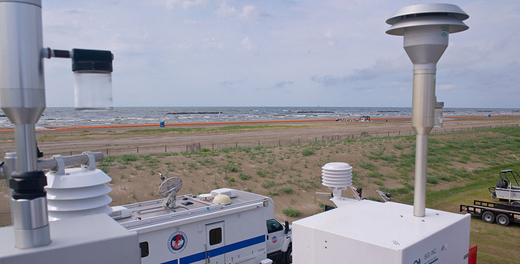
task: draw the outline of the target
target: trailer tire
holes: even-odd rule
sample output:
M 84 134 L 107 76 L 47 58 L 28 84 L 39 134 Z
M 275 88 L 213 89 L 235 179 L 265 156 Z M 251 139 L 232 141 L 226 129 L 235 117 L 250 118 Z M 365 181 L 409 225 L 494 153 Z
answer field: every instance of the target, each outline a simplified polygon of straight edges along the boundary
M 289 264 L 292 263 L 292 244 L 290 244 L 287 250 L 284 254 L 284 259 L 285 263 Z
M 497 225 L 498 224 L 504 226 L 505 226 L 509 225 L 510 221 L 510 219 L 508 215 L 506 214 L 499 214 L 496 218 Z
M 493 223 L 495 220 L 495 214 L 494 216 L 493 212 L 489 211 L 485 211 L 482 215 L 483 222 L 484 221 L 489 223 Z

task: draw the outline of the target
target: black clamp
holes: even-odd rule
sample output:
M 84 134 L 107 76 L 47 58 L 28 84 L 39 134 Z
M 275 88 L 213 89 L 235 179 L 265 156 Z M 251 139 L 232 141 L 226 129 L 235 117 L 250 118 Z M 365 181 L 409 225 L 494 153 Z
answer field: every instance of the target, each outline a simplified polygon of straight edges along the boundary
M 20 199 L 24 199 L 31 200 L 37 198 L 47 196 L 44 188 L 47 184 L 47 179 L 43 171 L 31 171 L 29 172 L 13 172 L 9 181 L 9 187 L 13 190 L 12 197 L 14 200 Z

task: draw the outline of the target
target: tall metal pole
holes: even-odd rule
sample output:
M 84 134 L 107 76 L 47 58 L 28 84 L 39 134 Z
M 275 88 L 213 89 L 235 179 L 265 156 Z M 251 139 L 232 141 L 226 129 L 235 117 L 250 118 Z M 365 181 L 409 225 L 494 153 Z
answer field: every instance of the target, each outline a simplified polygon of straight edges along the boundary
M 386 22 L 392 26 L 386 33 L 393 35 L 404 36 L 403 46 L 414 66 L 413 71 L 412 125 L 416 135 L 415 181 L 414 192 L 414 216 L 421 217 L 425 216 L 427 162 L 428 144 L 428 136 L 434 125 L 434 115 L 436 103 L 435 88 L 436 64 L 448 46 L 449 34 L 462 31 L 468 28 L 462 21 L 470 17 L 458 7 L 450 4 L 422 4 L 405 7 L 398 10 Z
M 41 171 L 37 171 L 37 153 L 35 131 L 35 125 L 45 109 L 45 94 L 42 55 L 43 50 L 41 4 L 41 0 L 0 0 L 0 105 L 5 114 L 15 126 L 15 135 L 17 156 L 16 170 L 9 182 L 13 195 L 11 199 L 12 219 L 15 231 L 15 246 L 19 248 L 28 248 L 46 245 L 50 243 L 50 235 L 47 212 L 47 202 L 44 189 L 45 177 Z
M 424 217 L 425 213 L 426 188 L 428 140 L 428 136 L 434 125 L 435 93 L 436 64 L 448 45 L 448 39 L 449 35 L 446 31 L 445 37 L 442 37 L 442 28 L 439 26 L 424 26 L 420 28 L 414 27 L 405 29 L 404 40 L 404 48 L 414 64 L 413 77 L 412 116 L 412 127 L 416 134 L 415 180 L 414 191 L 414 216 Z

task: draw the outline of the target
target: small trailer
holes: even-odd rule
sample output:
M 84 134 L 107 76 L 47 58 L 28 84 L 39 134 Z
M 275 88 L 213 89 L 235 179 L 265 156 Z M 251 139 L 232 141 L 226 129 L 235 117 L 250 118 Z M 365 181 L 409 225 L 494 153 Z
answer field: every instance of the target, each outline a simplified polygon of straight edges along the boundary
M 485 222 L 492 223 L 496 221 L 498 225 L 506 226 L 513 222 L 520 223 L 520 206 L 516 205 L 489 202 L 474 200 L 474 205 L 460 205 L 460 212 L 468 212 L 481 217 Z

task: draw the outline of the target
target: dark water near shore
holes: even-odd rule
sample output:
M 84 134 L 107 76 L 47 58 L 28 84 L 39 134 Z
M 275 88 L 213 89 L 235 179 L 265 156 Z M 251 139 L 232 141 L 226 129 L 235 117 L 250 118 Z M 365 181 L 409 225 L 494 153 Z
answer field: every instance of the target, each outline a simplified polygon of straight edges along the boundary
M 120 107 L 109 110 L 97 110 L 82 111 L 61 107 L 50 107 L 45 110 L 37 125 L 38 128 L 56 127 L 113 125 L 152 124 L 158 124 L 162 121 L 169 123 L 214 122 L 247 121 L 278 120 L 291 120 L 357 118 L 361 116 L 368 116 L 381 118 L 390 117 L 411 117 L 411 108 L 383 107 Z M 497 115 L 520 115 L 520 108 L 516 109 L 506 108 L 501 109 L 481 108 L 444 108 L 444 117 L 454 116 Z M 14 127 L 4 113 L 0 111 L 0 127 L 9 128 Z

